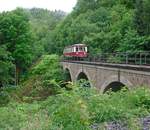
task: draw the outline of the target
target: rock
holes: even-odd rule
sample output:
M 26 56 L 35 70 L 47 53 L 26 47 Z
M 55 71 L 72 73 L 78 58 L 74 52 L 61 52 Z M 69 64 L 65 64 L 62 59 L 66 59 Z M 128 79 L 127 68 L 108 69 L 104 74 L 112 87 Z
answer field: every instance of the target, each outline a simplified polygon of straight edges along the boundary
M 95 123 L 90 126 L 91 130 L 129 130 L 128 127 L 127 122 L 119 121 L 114 121 L 110 122 L 101 124 Z M 139 128 L 141 126 L 142 127 L 141 130 L 150 130 L 150 116 L 148 116 L 144 118 L 139 118 L 138 120 Z

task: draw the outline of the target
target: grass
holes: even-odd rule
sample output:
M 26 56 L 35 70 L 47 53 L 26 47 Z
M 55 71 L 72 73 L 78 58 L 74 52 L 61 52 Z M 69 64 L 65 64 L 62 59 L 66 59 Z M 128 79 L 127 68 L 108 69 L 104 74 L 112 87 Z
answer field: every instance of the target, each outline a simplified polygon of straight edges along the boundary
M 102 123 L 118 120 L 127 121 L 148 115 L 150 111 L 150 90 L 144 87 L 140 87 L 134 90 L 128 91 L 124 89 L 117 93 L 109 92 L 105 94 L 101 94 L 94 89 L 86 88 L 82 88 L 77 85 L 70 85 L 73 89 L 70 91 L 66 91 L 65 89 L 61 89 L 61 93 L 56 95 L 50 96 L 44 101 L 35 101 L 31 103 L 33 104 L 27 103 L 23 103 L 10 102 L 7 106 L 0 107 L 0 130 L 9 130 L 7 129 L 16 130 L 73 130 L 90 130 L 90 126 L 95 123 L 104 124 Z M 131 125 L 129 123 L 129 128 Z

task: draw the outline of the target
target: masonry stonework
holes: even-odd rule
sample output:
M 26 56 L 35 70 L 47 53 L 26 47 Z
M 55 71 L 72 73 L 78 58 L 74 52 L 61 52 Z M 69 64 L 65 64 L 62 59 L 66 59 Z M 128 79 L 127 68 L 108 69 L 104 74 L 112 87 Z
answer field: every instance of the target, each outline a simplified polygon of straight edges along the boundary
M 80 73 L 84 73 L 87 77 L 90 82 L 91 86 L 95 87 L 101 91 L 102 92 L 104 92 L 105 88 L 107 88 L 107 86 L 114 82 L 118 82 L 123 84 L 129 88 L 130 89 L 137 86 L 146 86 L 150 87 L 150 72 L 141 71 L 137 70 L 133 70 L 114 68 L 113 66 L 113 68 L 106 66 L 108 67 L 94 65 L 82 64 L 76 63 L 62 62 L 63 68 L 64 70 L 68 69 L 70 73 L 72 81 L 75 82 L 76 82 Z

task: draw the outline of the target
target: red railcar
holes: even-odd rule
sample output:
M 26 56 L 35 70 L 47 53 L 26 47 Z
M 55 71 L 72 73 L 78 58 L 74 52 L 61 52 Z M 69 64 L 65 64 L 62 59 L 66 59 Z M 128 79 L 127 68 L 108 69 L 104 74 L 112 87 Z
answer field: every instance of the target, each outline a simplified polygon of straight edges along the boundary
M 69 46 L 65 47 L 64 52 L 63 51 L 64 56 L 69 57 L 81 57 L 81 58 L 89 56 L 88 55 L 87 51 L 88 53 L 87 46 L 84 44 L 76 44 Z

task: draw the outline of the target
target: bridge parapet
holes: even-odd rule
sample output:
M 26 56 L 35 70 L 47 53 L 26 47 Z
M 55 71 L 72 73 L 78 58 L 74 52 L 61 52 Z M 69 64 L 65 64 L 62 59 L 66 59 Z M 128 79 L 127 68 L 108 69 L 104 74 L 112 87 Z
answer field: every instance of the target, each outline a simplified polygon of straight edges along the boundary
M 124 52 L 108 53 L 102 53 L 95 55 L 89 55 L 89 56 L 85 58 L 75 57 L 65 57 L 64 56 L 63 61 L 65 60 L 70 61 L 82 61 L 93 62 L 110 63 L 124 64 L 135 65 L 149 65 L 150 67 L 150 52 L 148 51 L 140 51 L 138 52 Z

